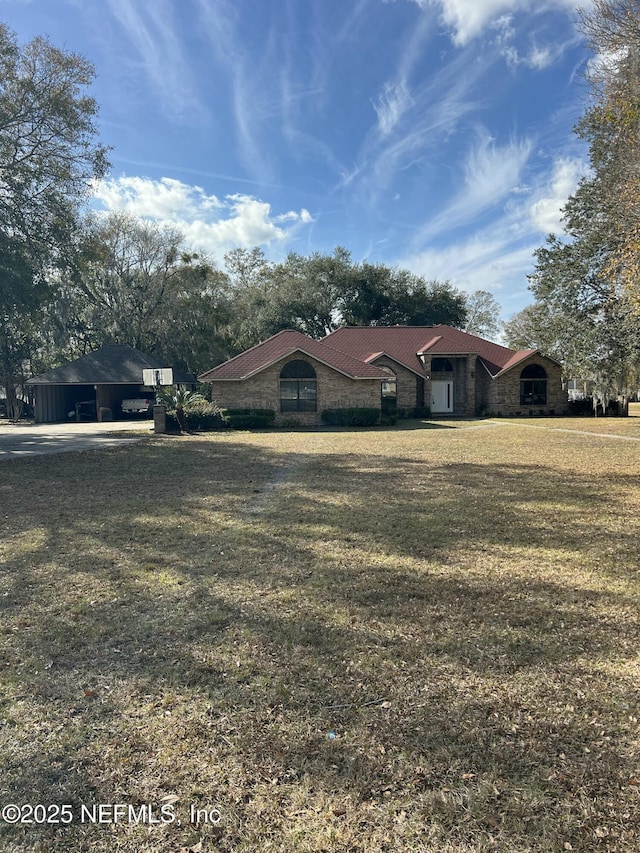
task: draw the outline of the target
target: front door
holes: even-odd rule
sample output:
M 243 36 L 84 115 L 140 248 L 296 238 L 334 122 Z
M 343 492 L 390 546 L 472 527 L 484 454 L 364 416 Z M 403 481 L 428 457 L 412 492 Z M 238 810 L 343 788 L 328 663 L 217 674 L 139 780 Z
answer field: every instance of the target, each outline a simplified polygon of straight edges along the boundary
M 432 381 L 431 388 L 431 409 L 432 413 L 453 413 L 453 381 Z

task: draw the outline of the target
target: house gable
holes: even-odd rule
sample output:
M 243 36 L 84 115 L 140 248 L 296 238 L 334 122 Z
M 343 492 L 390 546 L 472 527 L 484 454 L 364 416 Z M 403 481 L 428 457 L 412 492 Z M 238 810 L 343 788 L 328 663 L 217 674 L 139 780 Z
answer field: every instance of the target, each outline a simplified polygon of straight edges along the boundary
M 212 399 L 222 408 L 242 408 L 269 409 L 276 412 L 276 422 L 296 421 L 304 425 L 319 424 L 322 411 L 326 409 L 355 407 L 380 408 L 382 381 L 388 377 L 384 371 L 371 367 L 375 372 L 365 378 L 352 377 L 310 354 L 300 347 L 243 379 L 217 379 L 214 370 L 210 379 Z M 291 382 L 286 370 L 287 365 L 301 360 L 307 362 L 315 375 L 314 382 L 316 404 L 313 411 L 292 410 L 290 403 L 284 404 L 283 385 Z
M 351 379 L 371 379 L 380 380 L 384 377 L 374 366 L 347 354 L 337 351 L 294 330 L 284 330 L 261 343 L 199 376 L 200 382 L 244 381 L 297 353 L 302 354 Z

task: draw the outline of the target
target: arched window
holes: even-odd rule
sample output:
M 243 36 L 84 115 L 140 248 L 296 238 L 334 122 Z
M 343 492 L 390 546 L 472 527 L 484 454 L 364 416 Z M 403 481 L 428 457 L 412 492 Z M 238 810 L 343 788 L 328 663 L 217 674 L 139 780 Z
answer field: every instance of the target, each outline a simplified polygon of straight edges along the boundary
M 547 401 L 547 375 L 545 370 L 541 365 L 535 364 L 530 364 L 522 370 L 520 377 L 520 406 L 535 406 L 546 405 Z
M 285 364 L 280 373 L 280 402 L 281 412 L 317 412 L 317 383 L 315 370 L 307 361 L 296 359 Z
M 381 392 L 381 407 L 383 411 L 386 410 L 395 409 L 397 405 L 397 380 L 395 372 L 389 367 L 381 365 L 377 365 L 379 369 L 388 374 L 389 378 L 382 381 Z

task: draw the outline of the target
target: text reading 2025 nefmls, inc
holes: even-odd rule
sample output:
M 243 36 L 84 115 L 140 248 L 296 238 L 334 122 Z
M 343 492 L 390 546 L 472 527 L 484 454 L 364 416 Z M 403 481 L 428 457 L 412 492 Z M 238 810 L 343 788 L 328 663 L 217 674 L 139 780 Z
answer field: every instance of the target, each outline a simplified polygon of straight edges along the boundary
M 199 807 L 192 804 L 182 813 L 175 803 L 148 804 L 105 803 L 93 804 L 24 804 L 20 805 L 9 803 L 0 808 L 0 819 L 7 824 L 34 825 L 68 825 L 75 822 L 86 824 L 107 825 L 121 823 L 154 825 L 155 824 L 182 824 L 184 820 L 192 824 L 220 825 L 222 818 L 221 810 L 214 806 Z

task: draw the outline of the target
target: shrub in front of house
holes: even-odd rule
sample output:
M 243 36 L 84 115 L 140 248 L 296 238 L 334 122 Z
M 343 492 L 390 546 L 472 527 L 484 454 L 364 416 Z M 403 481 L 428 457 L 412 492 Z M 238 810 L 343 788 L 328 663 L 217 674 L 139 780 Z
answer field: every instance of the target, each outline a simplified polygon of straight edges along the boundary
M 228 428 L 227 420 L 222 411 L 216 404 L 205 401 L 199 401 L 187 405 L 182 412 L 189 432 L 196 431 L 214 431 Z M 167 410 L 166 415 L 166 429 L 168 433 L 180 433 L 181 429 L 174 411 Z
M 338 409 L 330 409 L 324 410 L 321 414 L 322 423 L 332 426 L 352 426 L 363 427 L 376 425 L 379 421 L 381 416 L 380 410 L 375 408 L 340 408 Z
M 222 410 L 215 402 L 202 401 L 189 403 L 185 406 L 184 411 L 188 426 L 190 430 L 210 431 L 224 429 L 228 427 L 227 420 Z
M 415 406 L 411 411 L 410 417 L 414 419 L 426 419 L 430 418 L 431 414 L 431 410 L 429 406 Z
M 573 416 L 595 416 L 593 397 L 587 397 L 580 400 L 573 400 L 569 401 L 569 414 Z M 626 416 L 628 413 L 628 408 L 621 400 L 609 400 L 605 411 L 603 409 L 602 404 L 598 401 L 597 410 L 597 416 L 606 416 L 615 417 Z
M 426 419 L 430 417 L 431 413 L 430 407 L 426 406 L 416 406 L 414 407 L 402 407 L 386 412 L 385 414 L 396 414 L 396 419 Z
M 270 409 L 256 409 L 245 408 L 241 409 L 227 409 L 223 411 L 229 427 L 238 430 L 259 429 L 267 429 L 273 426 L 275 420 L 276 412 Z
M 591 397 L 582 399 L 569 401 L 568 408 L 569 415 L 574 416 L 593 416 L 593 401 Z
M 380 425 L 385 426 L 392 426 L 396 424 L 398 420 L 401 416 L 397 411 L 388 411 L 382 413 L 380 417 Z

